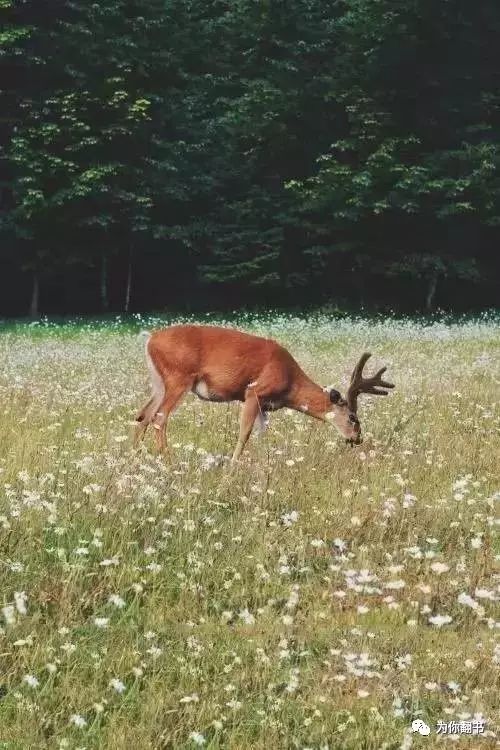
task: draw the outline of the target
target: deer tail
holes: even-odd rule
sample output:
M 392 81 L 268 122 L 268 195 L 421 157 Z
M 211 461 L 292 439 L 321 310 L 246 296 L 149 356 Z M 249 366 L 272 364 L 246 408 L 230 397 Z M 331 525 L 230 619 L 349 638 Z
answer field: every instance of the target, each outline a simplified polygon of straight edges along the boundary
M 163 401 L 165 394 L 165 386 L 161 374 L 157 368 L 149 350 L 149 345 L 151 334 L 146 331 L 142 331 L 139 336 L 146 339 L 145 344 L 146 363 L 148 368 L 151 384 L 151 398 L 139 413 L 136 418 L 136 422 L 145 422 L 149 424 L 153 421 L 156 414 Z

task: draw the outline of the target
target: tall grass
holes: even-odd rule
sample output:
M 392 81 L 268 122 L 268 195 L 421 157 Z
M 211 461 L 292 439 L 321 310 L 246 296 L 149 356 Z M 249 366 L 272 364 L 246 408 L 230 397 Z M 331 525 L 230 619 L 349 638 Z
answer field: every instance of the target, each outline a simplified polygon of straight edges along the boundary
M 137 453 L 130 446 L 133 415 L 148 394 L 143 352 L 134 331 L 162 321 L 4 327 L 0 337 L 0 748 L 261 748 L 339 748 L 351 750 L 442 746 L 435 722 L 485 718 L 485 732 L 460 744 L 483 749 L 498 747 L 500 551 L 498 543 L 500 335 L 494 318 L 458 323 L 275 317 L 243 319 L 242 325 L 282 340 L 316 380 L 344 389 L 353 363 L 366 347 L 385 365 L 398 388 L 388 399 L 364 399 L 360 410 L 366 442 L 350 450 L 332 430 L 296 413 L 277 412 L 265 436 L 252 438 L 237 470 L 230 477 L 215 457 L 231 453 L 237 434 L 238 405 L 207 405 L 190 395 L 169 422 L 170 461 L 154 456 L 149 438 Z M 419 716 L 432 726 L 432 736 L 411 735 L 408 727 Z

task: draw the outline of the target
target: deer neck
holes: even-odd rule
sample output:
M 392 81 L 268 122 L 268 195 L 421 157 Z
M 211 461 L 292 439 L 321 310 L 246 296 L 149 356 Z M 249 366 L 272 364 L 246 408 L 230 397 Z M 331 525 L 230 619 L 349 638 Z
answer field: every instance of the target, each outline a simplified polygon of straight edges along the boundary
M 331 404 L 329 394 L 324 389 L 305 375 L 297 380 L 289 396 L 289 407 L 310 415 L 318 419 L 324 419 L 326 414 L 331 408 Z

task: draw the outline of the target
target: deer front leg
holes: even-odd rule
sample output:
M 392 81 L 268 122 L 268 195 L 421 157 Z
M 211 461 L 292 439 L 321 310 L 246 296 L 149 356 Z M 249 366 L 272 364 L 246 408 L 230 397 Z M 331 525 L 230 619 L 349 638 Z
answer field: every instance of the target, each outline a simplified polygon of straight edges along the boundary
M 232 466 L 239 459 L 249 438 L 256 419 L 261 412 L 258 397 L 253 393 L 249 393 L 243 405 L 240 416 L 240 425 L 239 438 L 231 460 Z

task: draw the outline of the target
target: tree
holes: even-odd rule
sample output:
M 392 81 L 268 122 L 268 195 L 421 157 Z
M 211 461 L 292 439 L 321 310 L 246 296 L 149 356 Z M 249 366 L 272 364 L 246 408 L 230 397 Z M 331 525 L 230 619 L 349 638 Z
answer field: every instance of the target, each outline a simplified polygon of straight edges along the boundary
M 366 278 L 386 274 L 425 280 L 423 294 L 427 310 L 433 306 L 438 278 L 454 277 L 476 281 L 486 272 L 490 261 L 471 240 L 498 225 L 500 214 L 499 146 L 493 128 L 499 124 L 500 106 L 495 70 L 490 64 L 500 29 L 500 13 L 495 3 L 453 3 L 453 22 L 450 26 L 451 4 L 431 4 L 426 0 L 371 3 L 367 0 L 351 0 L 345 13 L 336 23 L 338 66 L 332 79 L 335 99 L 342 102 L 348 117 L 344 137 L 336 140 L 330 149 L 318 159 L 318 173 L 305 181 L 290 181 L 289 186 L 321 240 L 311 250 L 322 269 L 334 266 L 346 250 L 356 258 Z
M 428 308 L 458 299 L 475 284 L 484 300 L 494 300 L 493 278 L 498 271 L 500 89 L 495 55 L 500 29 L 500 7 L 491 0 L 474 4 L 464 0 L 344 0 L 279 0 L 272 2 L 209 0 L 105 0 L 99 3 L 0 0 L 3 18 L 0 103 L 1 167 L 0 249 L 5 270 L 0 297 L 6 310 L 29 294 L 32 316 L 52 298 L 53 309 L 63 310 L 66 286 L 72 309 L 103 310 L 174 305 L 335 302 Z

